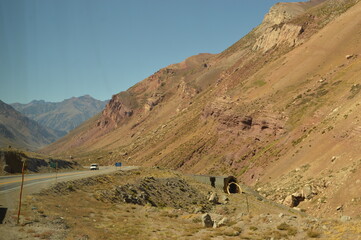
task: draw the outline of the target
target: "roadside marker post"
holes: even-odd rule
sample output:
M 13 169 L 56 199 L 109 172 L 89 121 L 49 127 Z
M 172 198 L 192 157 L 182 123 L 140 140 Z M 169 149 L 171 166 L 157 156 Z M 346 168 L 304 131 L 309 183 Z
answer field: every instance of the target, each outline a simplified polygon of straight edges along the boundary
M 56 162 L 56 184 L 57 182 L 57 176 L 58 166 L 58 162 Z
M 22 179 L 20 193 L 19 200 L 18 213 L 17 220 L 17 224 L 19 224 L 21 210 L 22 194 L 23 189 L 24 177 L 24 173 L 26 160 L 23 161 L 22 172 Z
M 249 205 L 248 198 L 247 194 L 246 197 L 247 210 L 248 216 L 250 214 Z
M 49 163 L 50 167 L 55 169 L 55 179 L 57 184 L 57 179 L 58 165 L 58 161 L 55 160 Z

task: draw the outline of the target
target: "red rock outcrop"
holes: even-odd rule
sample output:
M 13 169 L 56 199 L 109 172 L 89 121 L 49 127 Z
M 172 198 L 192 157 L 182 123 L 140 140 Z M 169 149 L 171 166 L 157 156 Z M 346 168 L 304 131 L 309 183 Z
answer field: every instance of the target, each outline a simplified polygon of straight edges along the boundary
M 118 95 L 113 95 L 112 98 L 106 106 L 104 110 L 102 111 L 102 115 L 98 122 L 97 121 L 97 126 L 101 128 L 107 128 L 116 127 L 117 125 L 133 115 L 133 111 L 134 111 L 131 107 L 129 103 L 129 99 L 125 99 L 124 97 L 121 97 L 121 94 L 116 94 Z M 128 102 L 128 104 L 125 103 Z

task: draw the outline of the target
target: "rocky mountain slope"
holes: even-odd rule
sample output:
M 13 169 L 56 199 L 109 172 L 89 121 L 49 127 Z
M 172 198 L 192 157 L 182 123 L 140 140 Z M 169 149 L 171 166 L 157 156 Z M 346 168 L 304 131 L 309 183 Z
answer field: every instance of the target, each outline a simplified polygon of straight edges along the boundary
M 10 146 L 32 150 L 34 150 L 44 146 L 54 141 L 60 137 L 62 133 L 42 126 L 33 120 L 26 117 L 14 109 L 14 108 L 0 100 L 0 147 Z
M 16 150 L 12 148 L 2 148 L 0 151 L 0 175 L 17 174 L 21 174 L 22 172 L 23 161 L 26 161 L 26 172 L 29 173 L 47 172 L 55 170 L 55 165 L 57 168 L 57 170 L 64 171 L 68 171 L 72 169 L 83 169 L 80 165 L 73 161 L 67 161 L 59 159 L 53 159 L 46 156 L 42 156 L 34 153 L 28 152 L 23 152 Z
M 105 107 L 107 101 L 103 101 L 97 100 L 88 95 L 79 97 L 75 97 L 65 100 L 61 102 L 46 102 L 43 100 L 35 100 L 27 104 L 23 104 L 17 103 L 11 104 L 15 109 L 31 119 L 32 119 L 44 126 L 63 132 L 62 136 L 79 125 L 83 122 L 97 114 Z
M 361 176 L 359 147 L 361 84 L 360 74 L 361 62 L 359 56 L 361 52 L 361 3 L 356 0 L 322 0 L 303 3 L 283 3 L 274 6 L 266 16 L 264 22 L 243 38 L 220 54 L 202 54 L 188 58 L 184 62 L 163 68 L 126 91 L 114 95 L 101 114 L 85 123 L 64 138 L 46 148 L 45 152 L 61 155 L 77 154 L 85 163 L 95 158 L 105 164 L 121 161 L 136 165 L 156 165 L 193 173 L 231 174 L 237 176 L 245 182 L 259 187 L 261 192 L 268 197 L 287 204 L 286 198 L 300 200 L 292 205 L 302 207 L 316 214 L 338 215 L 338 209 L 351 216 L 356 216 L 361 199 L 359 187 Z M 312 192 L 305 197 L 305 187 Z

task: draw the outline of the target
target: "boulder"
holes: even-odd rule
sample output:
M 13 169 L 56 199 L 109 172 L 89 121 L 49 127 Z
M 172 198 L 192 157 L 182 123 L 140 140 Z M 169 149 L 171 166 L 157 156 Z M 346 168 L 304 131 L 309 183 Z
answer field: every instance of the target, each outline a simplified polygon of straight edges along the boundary
M 337 207 L 336 210 L 338 211 L 342 211 L 343 210 L 343 206 L 341 205 Z
M 294 207 L 294 200 L 292 195 L 289 195 L 284 199 L 283 204 L 289 207 Z
M 298 206 L 300 202 L 304 200 L 305 198 L 303 197 L 301 193 L 295 193 L 293 194 L 288 196 L 284 199 L 283 204 L 287 206 L 292 208 Z
M 201 218 L 203 226 L 204 227 L 209 228 L 213 227 L 214 222 L 213 221 L 211 217 L 207 212 L 206 214 L 203 214 L 202 216 L 202 220 Z
M 225 195 L 221 195 L 220 199 L 220 203 L 223 204 L 228 204 L 229 202 L 229 198 Z
M 228 218 L 225 217 L 221 219 L 218 223 L 218 227 L 220 227 L 224 226 L 229 222 Z
M 210 196 L 208 200 L 210 202 L 213 204 L 219 204 L 219 198 L 217 193 L 213 192 Z
M 306 199 L 311 199 L 313 196 L 312 186 L 308 184 L 306 184 L 302 189 L 302 197 Z

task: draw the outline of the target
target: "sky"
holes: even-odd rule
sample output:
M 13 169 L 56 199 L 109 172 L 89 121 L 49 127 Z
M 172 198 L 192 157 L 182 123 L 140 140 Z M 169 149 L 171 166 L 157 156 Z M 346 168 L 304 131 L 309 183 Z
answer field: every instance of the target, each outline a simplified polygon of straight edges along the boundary
M 112 95 L 125 90 L 162 68 L 182 61 L 188 57 L 201 53 L 220 53 L 241 38 L 260 23 L 270 7 L 279 1 L 271 0 L 0 0 L 0 100 L 9 103 L 27 103 L 33 100 L 43 100 L 53 102 L 59 102 L 65 99 L 82 96 L 88 94 L 97 99 L 102 100 L 110 99 Z

